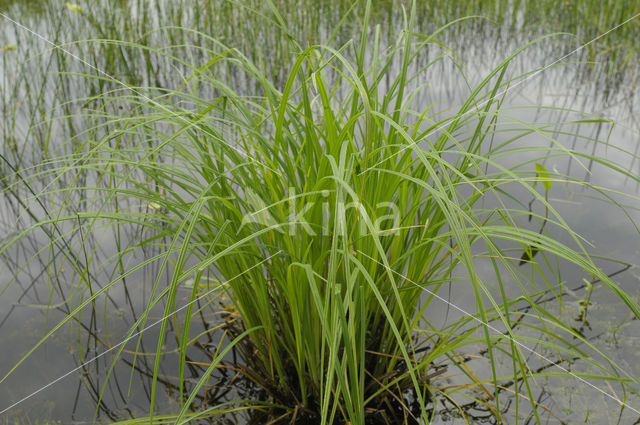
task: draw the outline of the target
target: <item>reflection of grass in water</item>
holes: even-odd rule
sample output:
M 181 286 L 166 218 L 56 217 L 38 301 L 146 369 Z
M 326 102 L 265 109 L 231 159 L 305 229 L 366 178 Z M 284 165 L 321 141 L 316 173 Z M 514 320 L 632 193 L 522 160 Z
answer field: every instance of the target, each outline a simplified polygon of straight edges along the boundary
M 135 268 L 155 264 L 160 268 L 146 307 L 130 335 L 151 322 L 150 309 L 164 306 L 165 316 L 175 311 L 181 283 L 187 281 L 191 301 L 211 290 L 209 274 L 218 276 L 234 306 L 226 306 L 216 342 L 220 350 L 232 339 L 242 358 L 229 366 L 261 388 L 263 398 L 215 406 L 192 404 L 223 357 L 214 347 L 209 367 L 195 385 L 187 379 L 186 358 L 195 348 L 190 319 L 179 325 L 172 317 L 162 321 L 154 362 L 152 400 L 159 390 L 158 379 L 166 338 L 172 337 L 181 345 L 177 397 L 185 407 L 163 420 L 191 419 L 194 415 L 213 416 L 235 409 L 252 408 L 257 421 L 280 416 L 283 422 L 340 423 L 415 422 L 418 416 L 427 421 L 442 410 L 468 416 L 473 408 L 494 416 L 544 414 L 544 407 L 537 404 L 535 381 L 546 373 L 529 367 L 530 355 L 514 342 L 524 327 L 524 345 L 543 344 L 551 353 L 590 361 L 590 344 L 536 301 L 558 293 L 553 265 L 557 258 L 568 260 L 600 279 L 637 315 L 637 306 L 595 265 L 577 237 L 546 200 L 555 183 L 589 185 L 546 170 L 540 163 L 554 155 L 596 161 L 615 170 L 613 162 L 563 147 L 547 127 L 513 121 L 499 109 L 503 98 L 490 99 L 510 85 L 506 72 L 511 56 L 474 89 L 461 109 L 449 117 L 411 108 L 422 89 L 411 84 L 417 52 L 437 47 L 433 38 L 414 34 L 414 11 L 396 45 L 384 50 L 379 32 L 367 33 L 338 52 L 326 46 L 301 50 L 294 41 L 281 44 L 278 52 L 290 52 L 292 68 L 276 68 L 281 75 L 267 75 L 255 61 L 215 40 L 189 30 L 174 31 L 182 37 L 201 37 L 213 50 L 195 49 L 194 63 L 182 63 L 184 83 L 176 90 L 136 88 L 136 92 L 97 92 L 84 105 L 98 105 L 88 115 L 99 123 L 75 137 L 70 157 L 44 150 L 51 162 L 7 175 L 24 186 L 12 188 L 11 194 L 24 193 L 31 178 L 55 183 L 32 195 L 45 200 L 51 222 L 41 220 L 28 230 L 49 229 L 53 253 L 73 246 L 68 261 L 77 273 L 70 288 L 90 292 L 65 320 L 70 321 Z M 122 227 L 136 228 L 131 245 L 120 244 L 112 281 L 103 286 L 87 273 L 98 261 L 88 235 Z M 439 301 L 426 293 L 445 295 L 448 284 L 466 287 L 482 325 L 467 315 L 443 328 L 426 315 Z M 159 63 L 176 63 L 160 51 L 111 41 L 107 58 L 131 51 L 138 55 L 153 55 Z M 596 370 L 614 386 L 636 393 L 606 359 L 597 358 Z M 545 215 L 533 214 L 513 196 L 509 184 L 515 184 L 545 207 Z M 517 141 L 532 134 L 554 143 L 552 149 L 517 148 Z M 128 253 L 156 245 L 161 252 L 139 264 L 127 264 Z M 486 349 L 483 367 L 469 368 L 467 360 L 479 343 Z M 524 152 L 538 156 L 507 168 L 500 165 L 505 156 L 517 156 Z M 115 82 L 82 75 L 79 84 L 118 87 Z M 475 265 L 482 258 L 491 264 L 492 276 L 480 276 Z M 557 242 L 550 232 L 570 235 L 574 249 Z M 249 97 L 234 89 L 243 80 L 257 90 Z M 285 19 L 273 10 L 278 32 L 289 33 Z M 522 226 L 529 215 L 540 223 L 540 233 Z M 506 279 L 521 290 L 516 297 L 506 297 Z M 260 198 L 264 211 L 255 211 L 247 193 Z M 265 211 L 269 211 L 269 221 L 242 220 Z M 186 317 L 192 317 L 207 305 L 188 307 Z M 376 226 L 377 220 L 395 210 L 402 212 Z M 512 138 L 502 142 L 498 137 L 508 125 Z M 71 127 L 79 116 L 76 111 L 66 119 Z M 518 396 L 512 399 L 503 388 L 515 388 Z M 585 347 L 581 352 L 570 340 L 574 337 Z M 364 13 L 362 28 L 369 28 L 369 15 Z M 146 61 L 148 74 L 154 71 L 151 58 Z M 166 285 L 160 278 L 161 271 L 170 275 Z M 111 105 L 126 105 L 125 113 Z M 15 241 L 3 241 L 3 251 Z M 507 414 L 500 410 L 515 404 Z M 303 213 L 303 221 L 292 210 Z
M 252 0 L 239 4 L 232 1 L 206 2 L 195 8 L 190 0 L 148 2 L 144 0 L 116 1 L 109 0 L 64 2 L 48 0 L 13 5 L 11 16 L 36 29 L 54 42 L 71 43 L 65 47 L 107 73 L 132 85 L 149 85 L 155 87 L 174 87 L 188 69 L 144 50 L 132 49 L 125 44 L 109 43 L 103 40 L 118 40 L 143 43 L 155 49 L 168 49 L 177 57 L 186 61 L 204 61 L 203 50 L 186 48 L 192 44 L 214 48 L 203 34 L 208 35 L 242 51 L 279 84 L 283 83 L 284 73 L 291 65 L 294 51 L 289 40 L 297 40 L 300 46 L 324 43 L 331 37 L 340 45 L 358 35 L 358 21 L 344 17 L 362 16 L 365 3 L 340 0 L 283 0 L 278 2 L 281 19 L 287 23 L 287 32 L 281 29 L 267 2 Z M 111 103 L 99 104 L 65 103 L 69 99 L 85 98 L 120 87 L 107 81 L 71 78 L 65 73 L 86 72 L 85 68 L 59 52 L 48 55 L 32 55 L 51 47 L 34 37 L 12 27 L 14 39 L 9 43 L 18 46 L 18 51 L 3 63 L 6 79 L 0 83 L 0 103 L 5 104 L 1 126 L 3 139 L 12 141 L 2 146 L 3 153 L 17 163 L 32 164 L 53 153 L 52 149 L 62 149 L 58 141 L 97 125 L 100 117 L 83 115 L 84 107 L 95 109 L 117 107 Z M 464 16 L 481 15 L 495 21 L 513 37 L 521 37 L 523 43 L 540 34 L 561 31 L 576 35 L 576 40 L 561 35 L 548 43 L 560 52 L 571 48 L 576 43 L 586 42 L 638 12 L 640 3 L 634 0 L 621 7 L 618 0 L 574 2 L 557 13 L 557 1 L 548 0 L 507 2 L 488 2 L 424 1 L 418 0 L 417 31 L 429 32 L 449 21 Z M 584 55 L 571 59 L 600 62 L 580 68 L 578 79 L 603 78 L 596 94 L 610 93 L 627 82 L 623 79 L 637 74 L 637 45 L 639 22 L 636 19 L 583 50 Z M 458 40 L 461 48 L 468 46 L 482 50 L 495 48 L 474 34 L 497 34 L 496 26 L 488 20 L 478 18 L 461 23 L 445 37 L 452 42 Z M 396 2 L 377 1 L 374 8 L 372 22 L 381 25 L 380 42 L 393 44 L 396 39 L 395 28 L 402 27 L 402 15 Z M 199 33 L 170 30 L 173 26 L 195 28 Z M 93 42 L 74 44 L 78 39 L 93 38 Z M 65 7 L 65 3 L 80 7 L 81 12 Z M 78 146 L 70 142 L 67 148 L 70 153 Z M 260 88 L 256 84 L 246 92 Z M 37 5 L 36 11 L 26 6 Z M 93 98 L 92 102 L 105 101 Z
M 0 425 L 63 425 L 64 421 L 48 419 L 50 418 L 55 407 L 54 403 L 50 401 L 44 401 L 39 404 L 37 412 L 35 412 L 31 409 L 26 411 L 21 411 L 21 409 L 17 409 L 9 414 L 3 416 L 0 421 Z
M 12 0 L 0 0 L 0 11 L 6 11 L 12 7 L 18 5 L 21 9 L 28 13 L 38 12 L 42 12 L 45 8 L 43 6 L 44 1 L 38 0 L 18 0 L 20 1 Z

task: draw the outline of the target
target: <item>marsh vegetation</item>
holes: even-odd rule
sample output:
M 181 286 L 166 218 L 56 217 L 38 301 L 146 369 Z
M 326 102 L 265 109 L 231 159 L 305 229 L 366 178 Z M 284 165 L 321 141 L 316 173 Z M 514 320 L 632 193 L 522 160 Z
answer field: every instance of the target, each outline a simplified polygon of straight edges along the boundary
M 557 12 L 557 1 L 478 2 L 290 1 L 123 1 L 1 3 L 0 62 L 2 262 L 0 336 L 4 341 L 0 375 L 0 418 L 16 422 L 360 424 L 603 422 L 613 409 L 620 424 L 640 419 L 636 358 L 638 322 L 638 127 L 634 115 L 638 60 L 639 5 L 634 2 L 575 2 Z M 47 402 L 43 416 L 28 409 Z

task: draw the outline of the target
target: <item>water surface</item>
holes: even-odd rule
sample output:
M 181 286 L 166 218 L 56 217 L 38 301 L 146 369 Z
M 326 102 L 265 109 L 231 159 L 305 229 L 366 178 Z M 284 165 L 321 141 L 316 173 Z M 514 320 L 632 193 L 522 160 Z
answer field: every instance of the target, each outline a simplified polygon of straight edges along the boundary
M 113 353 L 89 361 L 124 340 L 131 325 L 138 319 L 159 272 L 157 264 L 130 275 L 83 312 L 78 321 L 61 327 L 0 385 L 0 409 L 19 403 L 1 416 L 1 423 L 67 423 L 106 422 L 148 414 L 158 328 L 152 328 L 128 343 L 107 384 L 100 408 L 95 407 L 113 359 Z M 91 41 L 65 45 L 66 52 L 56 50 L 42 40 L 4 20 L 0 34 L 0 46 L 17 46 L 0 52 L 0 110 L 5 118 L 2 124 L 3 173 L 25 169 L 58 153 L 73 151 L 99 119 L 83 113 L 93 101 L 82 98 L 124 88 L 113 82 L 85 77 L 98 75 L 93 66 L 130 85 L 176 88 L 187 69 L 157 54 Z M 638 153 L 638 132 L 636 88 L 637 64 L 628 61 L 611 71 L 621 56 L 594 56 L 592 49 L 582 49 L 564 58 L 578 46 L 575 38 L 559 35 L 533 45 L 511 63 L 507 77 L 514 79 L 504 102 L 501 123 L 506 129 L 515 120 L 556 125 L 558 142 L 622 163 L 638 176 L 640 163 L 615 149 Z M 3 253 L 0 305 L 1 374 L 5 373 L 81 300 L 113 279 L 114 273 L 160 253 L 152 248 L 127 257 L 122 265 L 112 259 L 118 248 L 140 236 L 136 228 L 106 229 L 102 237 L 94 236 L 85 247 L 57 245 L 72 258 L 51 248 L 50 235 L 66 231 L 48 226 Z M 278 85 L 285 81 L 290 51 L 282 42 L 282 32 L 267 20 L 262 27 L 242 27 L 242 12 L 231 6 L 186 7 L 183 13 L 162 1 L 146 4 L 134 1 L 124 7 L 108 8 L 105 2 L 81 3 L 81 14 L 54 2 L 35 5 L 0 3 L 0 10 L 55 43 L 70 43 L 76 40 L 113 38 L 165 48 L 194 64 L 206 61 L 202 51 L 184 45 L 211 46 L 203 34 L 159 27 L 180 24 L 205 31 L 217 25 L 217 35 L 265 65 Z M 586 237 L 604 270 L 616 274 L 615 281 L 638 300 L 640 272 L 635 266 L 640 252 L 634 221 L 639 219 L 638 185 L 594 163 L 550 158 L 544 167 L 637 197 L 629 199 L 610 192 L 610 200 L 590 190 L 554 185 L 549 199 L 576 232 Z M 440 37 L 459 57 L 448 57 L 431 67 L 414 86 L 420 89 L 413 106 L 417 111 L 436 103 L 435 111 L 456 111 L 476 84 L 510 52 L 541 35 L 544 28 L 532 28 L 523 14 L 515 14 L 511 25 L 474 20 L 453 27 Z M 580 307 L 587 295 L 583 281 L 591 278 L 572 267 L 559 264 L 560 280 L 567 294 L 562 303 L 544 299 L 548 309 L 570 323 L 635 378 L 640 376 L 638 324 L 610 291 L 595 282 L 586 317 Z M 540 401 L 567 422 L 605 423 L 619 405 L 578 380 L 550 378 L 538 381 Z M 20 193 L 5 192 L 0 209 L 0 225 L 6 241 L 49 213 L 46 205 L 35 204 L 33 194 L 22 188 Z M 170 329 L 160 370 L 158 413 L 178 412 L 176 330 Z M 328 40 L 339 8 L 322 5 L 317 15 L 328 14 L 321 20 L 300 12 L 292 28 L 307 35 L 309 43 Z M 188 378 L 194 383 L 203 372 L 220 336 L 215 334 L 189 352 Z M 230 375 L 222 369 L 195 406 L 238 396 L 233 391 L 228 395 Z M 451 303 L 471 313 L 476 311 L 467 286 L 452 284 L 447 296 Z M 217 299 L 202 314 L 193 336 L 220 322 L 224 308 Z M 373 15 L 388 43 L 394 42 L 393 26 L 399 27 L 400 15 L 392 11 Z M 429 315 L 444 322 L 454 320 L 462 313 L 442 302 Z M 231 84 L 251 94 L 254 89 L 242 75 L 227 75 Z M 519 142 L 526 146 L 552 146 L 534 133 Z M 419 28 L 426 33 L 438 22 L 424 11 Z M 422 66 L 446 51 L 435 47 L 417 61 Z M 75 368 L 75 372 L 25 401 L 20 400 Z M 77 285 L 80 270 L 70 264 L 92 264 L 84 283 Z M 120 101 L 103 107 L 125 115 L 132 107 Z M 336 35 L 335 44 L 353 37 L 355 29 L 347 26 Z M 610 148 L 562 132 L 609 140 Z M 33 179 L 30 189 L 36 193 L 46 189 L 51 182 Z M 590 364 L 563 365 L 577 372 L 595 372 Z M 436 416 L 442 423 L 455 419 L 452 409 Z M 157 305 L 147 326 L 160 318 L 165 306 Z M 615 120 L 616 124 L 579 122 L 596 117 Z M 531 368 L 544 367 L 545 359 L 531 355 Z M 538 345 L 529 347 L 550 359 L 555 354 Z M 491 274 L 490 263 L 479 258 L 477 268 Z M 623 202 L 627 213 L 611 208 L 611 199 Z M 185 303 L 191 288 L 185 287 L 178 295 L 178 303 Z M 629 410 L 624 410 L 621 424 L 637 419 Z M 552 64 L 552 68 L 521 78 L 517 76 Z M 634 265 L 628 269 L 605 258 L 615 258 Z M 521 162 L 523 157 L 504 158 L 505 164 Z M 60 202 L 55 193 L 47 198 L 53 205 Z M 80 63 L 68 54 L 76 54 L 91 65 Z M 640 408 L 640 400 L 631 396 L 629 403 Z M 521 217 L 534 230 L 540 224 Z M 161 273 L 160 282 L 167 286 L 169 277 Z M 79 196 L 76 207 L 80 212 L 85 205 Z M 525 191 L 514 189 L 526 204 Z M 24 214 L 26 204 L 36 216 Z M 530 206 L 541 214 L 540 203 Z M 461 12 L 447 10 L 450 18 Z M 594 383 L 605 392 L 611 389 Z M 523 254 L 514 248 L 515 258 Z

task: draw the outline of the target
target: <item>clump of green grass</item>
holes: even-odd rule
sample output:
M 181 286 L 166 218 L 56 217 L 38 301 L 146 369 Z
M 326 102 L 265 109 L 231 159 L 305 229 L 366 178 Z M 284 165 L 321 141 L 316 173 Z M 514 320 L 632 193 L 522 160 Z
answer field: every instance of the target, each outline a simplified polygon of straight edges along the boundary
M 369 32 L 370 2 L 363 16 L 361 40 L 336 47 L 314 45 L 303 50 L 293 41 L 294 61 L 279 86 L 247 56 L 215 39 L 208 40 L 215 49 L 202 49 L 203 63 L 180 63 L 191 71 L 179 88 L 172 90 L 127 86 L 126 91 L 95 96 L 103 106 L 114 100 L 131 105 L 128 114 L 110 115 L 106 109 L 93 111 L 105 126 L 90 129 L 72 155 L 55 157 L 34 173 L 39 178 L 53 180 L 36 198 L 54 196 L 56 214 L 30 228 L 69 227 L 83 235 L 100 232 L 105 226 L 144 228 L 138 241 L 118 253 L 119 264 L 131 251 L 157 245 L 163 251 L 115 278 L 74 307 L 66 322 L 135 270 L 157 262 L 161 270 L 148 298 L 148 307 L 128 334 L 145 325 L 153 308 L 165 305 L 156 352 L 149 421 L 178 423 L 251 407 L 257 420 L 285 423 L 358 424 L 431 422 L 444 406 L 466 418 L 469 404 L 483 407 L 500 422 L 513 400 L 516 415 L 541 415 L 534 380 L 548 371 L 530 368 L 530 350 L 537 344 L 558 351 L 558 359 L 583 359 L 596 365 L 602 373 L 596 377 L 636 394 L 622 370 L 605 358 L 596 362 L 570 338 L 590 347 L 589 341 L 536 302 L 540 296 L 562 294 L 545 265 L 557 259 L 576 264 L 611 288 L 637 317 L 640 309 L 593 261 L 583 244 L 547 199 L 554 183 L 590 185 L 547 170 L 540 164 L 552 155 L 596 162 L 638 180 L 613 162 L 562 146 L 545 127 L 519 122 L 506 142 L 492 143 L 509 117 L 500 110 L 503 90 L 515 81 L 506 73 L 511 60 L 528 45 L 512 54 L 478 84 L 460 108 L 449 116 L 432 112 L 433 105 L 419 105 L 421 68 L 414 65 L 422 52 L 437 45 L 437 33 L 427 36 L 415 32 L 415 6 L 406 16 L 404 29 L 390 45 L 382 44 L 379 29 Z M 191 278 L 190 303 L 214 291 L 224 291 L 230 300 L 221 329 L 232 343 L 221 344 L 199 384 L 185 388 L 185 356 L 193 341 L 190 329 L 194 308 L 191 304 L 181 326 L 174 322 L 180 348 L 179 387 L 182 412 L 157 416 L 155 403 L 158 377 L 168 327 L 178 306 L 179 287 Z M 262 390 L 263 399 L 192 410 L 192 401 L 232 347 L 243 355 L 232 367 Z M 442 327 L 428 314 L 435 303 L 442 303 L 447 285 L 464 286 L 475 301 L 475 310 Z M 515 185 L 546 207 L 544 216 L 511 205 Z M 484 348 L 483 373 L 468 366 L 459 353 L 479 344 Z M 533 133 L 555 143 L 543 151 L 516 146 L 519 140 Z M 51 230 L 52 247 L 60 250 L 69 230 Z M 515 165 L 503 166 L 504 157 L 524 152 L 533 157 Z M 521 218 L 533 215 L 541 224 L 540 232 L 523 227 Z M 237 83 L 246 80 L 259 91 L 249 97 Z M 483 258 L 493 272 L 482 276 L 476 265 Z M 507 296 L 507 282 L 520 287 L 520 296 Z M 456 373 L 464 381 L 446 385 L 442 378 Z M 558 242 L 558 232 L 571 236 L 572 247 Z M 160 273 L 170 273 L 170 284 L 162 287 Z M 78 269 L 80 282 L 86 280 L 88 265 Z M 284 21 L 274 7 L 273 14 L 286 33 Z M 576 380 L 565 368 L 553 371 Z M 520 327 L 537 335 L 519 336 Z M 515 396 L 504 393 L 512 385 Z

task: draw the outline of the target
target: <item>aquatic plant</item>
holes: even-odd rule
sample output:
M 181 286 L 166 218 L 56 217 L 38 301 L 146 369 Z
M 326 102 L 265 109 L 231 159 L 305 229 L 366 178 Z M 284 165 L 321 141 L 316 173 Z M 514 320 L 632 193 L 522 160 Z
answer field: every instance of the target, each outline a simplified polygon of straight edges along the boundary
M 588 183 L 548 170 L 541 164 L 551 156 L 594 162 L 637 181 L 638 177 L 610 160 L 563 146 L 547 124 L 524 123 L 499 108 L 508 88 L 523 76 L 509 76 L 508 66 L 529 44 L 515 51 L 475 86 L 457 111 L 447 114 L 419 101 L 425 88 L 421 78 L 433 64 L 418 61 L 426 49 L 439 48 L 446 57 L 456 56 L 437 40 L 440 33 L 466 20 L 456 20 L 427 36 L 415 31 L 416 5 L 404 16 L 404 28 L 390 44 L 382 41 L 379 26 L 370 31 L 371 1 L 363 13 L 361 39 L 338 46 L 314 45 L 304 48 L 293 37 L 283 50 L 295 55 L 283 79 L 268 72 L 247 55 L 202 32 L 174 29 L 208 41 L 213 48 L 198 47 L 203 62 L 191 63 L 144 45 L 109 41 L 115 52 L 130 49 L 177 63 L 186 72 L 180 88 L 138 86 L 134 77 L 126 85 L 108 75 L 80 77 L 103 80 L 121 88 L 82 99 L 96 125 L 75 136 L 71 154 L 52 154 L 29 170 L 14 166 L 1 181 L 7 194 L 28 191 L 31 180 L 47 182 L 23 208 L 42 219 L 2 244 L 1 252 L 40 228 L 49 236 L 51 252 L 64 252 L 77 274 L 76 291 L 89 290 L 75 305 L 70 294 L 68 316 L 44 337 L 43 341 L 135 271 L 155 263 L 160 267 L 144 311 L 127 335 L 140 343 L 139 330 L 149 324 L 151 311 L 163 310 L 155 355 L 149 421 L 182 423 L 240 409 L 251 409 L 255 421 L 290 423 L 359 424 L 430 422 L 444 408 L 465 418 L 471 409 L 484 409 L 499 422 L 504 415 L 533 416 L 539 421 L 544 406 L 537 402 L 534 379 L 554 373 L 578 380 L 600 379 L 637 395 L 623 369 L 599 353 L 590 341 L 538 302 L 549 296 L 561 302 L 562 286 L 551 265 L 562 260 L 580 267 L 615 293 L 638 318 L 639 307 L 597 266 L 579 235 L 575 234 L 549 201 L 548 194 L 558 184 L 593 187 Z M 199 383 L 190 386 L 185 380 L 186 356 L 195 341 L 190 329 L 197 302 L 225 293 L 224 322 L 208 332 L 224 332 Z M 259 398 L 195 409 L 192 403 L 216 367 L 225 363 L 260 389 Z M 178 376 L 180 413 L 156 412 L 158 378 L 170 325 L 179 346 Z M 131 245 L 119 246 L 113 260 L 118 272 L 106 285 L 92 286 L 91 258 L 103 229 L 135 229 Z M 465 287 L 476 307 L 441 325 L 442 317 L 429 316 L 435 304 L 446 302 L 445 288 Z M 540 346 L 556 352 L 554 372 L 538 366 L 530 357 Z M 160 251 L 138 265 L 123 267 L 131 252 L 151 247 Z M 597 368 L 600 374 L 569 371 L 563 363 L 581 359 Z M 535 213 L 513 194 L 516 187 L 544 207 L 544 214 Z M 524 147 L 518 143 L 533 134 L 553 143 L 550 148 Z M 272 8 L 273 19 L 284 34 L 291 33 L 277 7 Z M 233 348 L 242 355 L 234 364 L 224 358 Z M 464 350 L 483 353 L 472 365 Z M 540 228 L 528 229 L 526 218 L 534 218 Z M 118 347 L 112 366 L 122 357 L 124 345 Z M 179 289 L 187 287 L 189 294 L 181 304 Z M 584 125 L 604 121 L 585 117 Z M 606 141 L 588 140 L 615 149 Z M 216 307 L 209 301 L 198 310 Z M 560 243 L 560 233 L 572 243 Z

